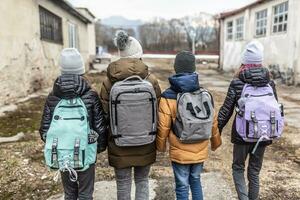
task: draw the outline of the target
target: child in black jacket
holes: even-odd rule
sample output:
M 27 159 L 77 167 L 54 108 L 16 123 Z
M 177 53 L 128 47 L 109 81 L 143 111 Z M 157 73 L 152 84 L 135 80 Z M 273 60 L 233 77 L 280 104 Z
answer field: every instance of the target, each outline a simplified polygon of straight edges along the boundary
M 88 83 L 83 76 L 85 72 L 85 70 L 82 58 L 80 54 L 76 49 L 69 48 L 63 50 L 61 54 L 61 76 L 58 77 L 54 83 L 53 89 L 48 96 L 45 105 L 41 122 L 40 133 L 41 138 L 45 143 L 47 136 L 47 131 L 49 130 L 55 108 L 58 103 L 63 99 L 73 99 L 77 97 L 80 97 L 86 107 L 88 113 L 90 128 L 98 134 L 98 138 L 97 140 L 98 144 L 97 149 L 98 153 L 105 151 L 107 144 L 107 138 L 106 133 L 107 125 L 105 120 L 104 113 L 100 100 L 96 92 L 92 90 Z M 78 178 L 76 182 L 70 180 L 68 172 L 63 172 L 61 173 L 65 194 L 65 199 L 92 199 L 94 187 L 95 165 L 93 164 L 85 171 L 81 172 L 77 172 Z
M 267 68 L 262 67 L 263 57 L 263 45 L 256 41 L 252 41 L 247 45 L 242 57 L 242 64 L 234 79 L 231 81 L 226 98 L 218 114 L 218 127 L 221 132 L 228 122 L 233 114 L 242 93 L 245 83 L 256 87 L 263 87 L 269 84 L 272 88 L 276 99 L 278 99 L 274 82 L 270 78 L 270 74 Z M 259 199 L 259 175 L 262 165 L 265 149 L 267 145 L 271 144 L 271 141 L 260 142 L 258 147 L 255 152 L 255 154 L 251 154 L 257 142 L 245 142 L 241 136 L 238 133 L 236 129 L 236 120 L 234 120 L 231 133 L 231 141 L 234 145 L 233 150 L 233 158 L 232 169 L 233 177 L 237 193 L 240 200 L 254 200 Z M 244 175 L 245 167 L 245 161 L 249 155 L 249 162 L 247 175 L 249 183 L 247 189 Z

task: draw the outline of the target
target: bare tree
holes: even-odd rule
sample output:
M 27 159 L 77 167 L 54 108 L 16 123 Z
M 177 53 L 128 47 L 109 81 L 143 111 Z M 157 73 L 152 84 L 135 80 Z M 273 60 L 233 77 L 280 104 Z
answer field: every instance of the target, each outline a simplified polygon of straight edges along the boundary
M 185 31 L 188 44 L 188 45 L 191 51 L 193 43 L 193 39 L 194 37 L 195 47 L 201 50 L 205 50 L 207 48 L 208 44 L 217 39 L 217 28 L 218 24 L 217 20 L 213 17 L 205 14 L 204 13 L 200 13 L 200 15 L 196 16 L 189 16 L 185 17 L 181 20 L 181 24 L 183 27 Z
M 175 19 L 167 20 L 158 18 L 151 22 L 146 23 L 140 26 L 139 31 L 139 36 L 145 50 L 158 51 L 176 51 L 184 49 L 188 49 L 192 50 L 193 42 L 193 37 L 196 50 L 201 50 L 218 51 L 218 21 L 210 15 L 203 13 L 198 14 L 200 15 L 193 16 L 189 16 L 179 19 Z

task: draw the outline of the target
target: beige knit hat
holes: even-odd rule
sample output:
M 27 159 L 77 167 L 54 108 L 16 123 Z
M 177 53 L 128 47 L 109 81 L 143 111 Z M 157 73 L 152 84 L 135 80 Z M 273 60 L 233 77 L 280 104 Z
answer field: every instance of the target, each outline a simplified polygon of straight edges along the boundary
M 125 31 L 121 30 L 120 30 L 116 32 L 116 35 L 114 39 L 114 42 L 119 51 L 120 57 L 131 58 L 141 58 L 143 54 L 143 50 L 141 45 L 140 42 L 133 37 L 129 36 Z

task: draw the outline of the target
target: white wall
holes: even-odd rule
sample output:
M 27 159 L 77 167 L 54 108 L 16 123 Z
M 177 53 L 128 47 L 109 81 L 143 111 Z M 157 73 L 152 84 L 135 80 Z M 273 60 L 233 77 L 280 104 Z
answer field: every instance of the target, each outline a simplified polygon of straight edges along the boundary
M 300 0 L 289 0 L 288 26 L 288 30 L 286 33 L 272 34 L 273 10 L 273 6 L 288 1 L 286 0 L 273 0 L 247 10 L 234 16 L 229 17 L 222 20 L 221 29 L 224 39 L 221 37 L 221 58 L 221 67 L 225 70 L 237 69 L 240 65 L 241 56 L 243 49 L 248 42 L 254 39 L 258 40 L 265 46 L 265 58 L 264 65 L 267 66 L 274 64 L 278 64 L 283 72 L 290 68 L 294 69 L 298 72 L 300 68 L 297 54 L 300 55 L 300 51 L 298 46 L 300 33 L 299 32 L 299 21 L 297 24 L 297 21 L 300 16 Z M 234 38 L 232 41 L 228 41 L 226 37 L 226 26 L 227 22 L 233 20 L 234 22 L 234 32 L 236 27 L 235 20 L 241 16 L 245 17 L 244 31 L 245 37 L 243 41 L 236 41 Z M 256 37 L 255 32 L 256 28 L 255 13 L 262 10 L 268 8 L 268 17 L 267 34 L 263 37 Z
M 86 8 L 77 8 L 77 10 L 91 21 L 94 22 L 89 24 L 88 25 L 88 43 L 89 55 L 93 57 L 95 56 L 96 52 L 96 41 L 95 24 L 95 20 L 94 16 L 91 15 Z
M 69 45 L 68 38 L 68 26 L 67 22 L 70 20 L 76 23 L 79 28 L 79 50 L 86 61 L 89 56 L 88 42 L 87 25 L 85 24 L 56 5 L 49 0 L 2 0 L 0 7 L 0 22 L 1 26 L 0 33 L 0 89 L 1 92 L 0 99 L 0 106 L 7 103 L 14 102 L 16 98 L 23 97 L 39 89 L 47 87 L 53 84 L 53 80 L 59 75 L 58 59 L 61 50 Z M 51 43 L 40 40 L 39 9 L 39 4 L 61 17 L 63 22 L 63 45 L 59 44 Z
M 89 55 L 91 56 L 95 56 L 96 54 L 96 38 L 95 29 L 95 25 L 93 22 L 92 24 L 88 24 L 88 34 L 89 42 L 88 40 L 89 44 L 88 42 L 89 46 Z

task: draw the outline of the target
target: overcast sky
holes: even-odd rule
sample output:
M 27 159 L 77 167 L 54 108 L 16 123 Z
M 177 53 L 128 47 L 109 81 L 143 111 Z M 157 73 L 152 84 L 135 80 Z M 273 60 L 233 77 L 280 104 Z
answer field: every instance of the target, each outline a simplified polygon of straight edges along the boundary
M 90 9 L 98 18 L 105 18 L 111 16 L 118 15 L 123 16 L 130 19 L 136 19 L 149 20 L 155 17 L 161 17 L 169 19 L 172 18 L 177 18 L 191 14 L 194 14 L 202 11 L 214 14 L 227 10 L 238 8 L 247 4 L 256 1 L 254 0 L 68 0 L 75 6 L 86 7 Z

